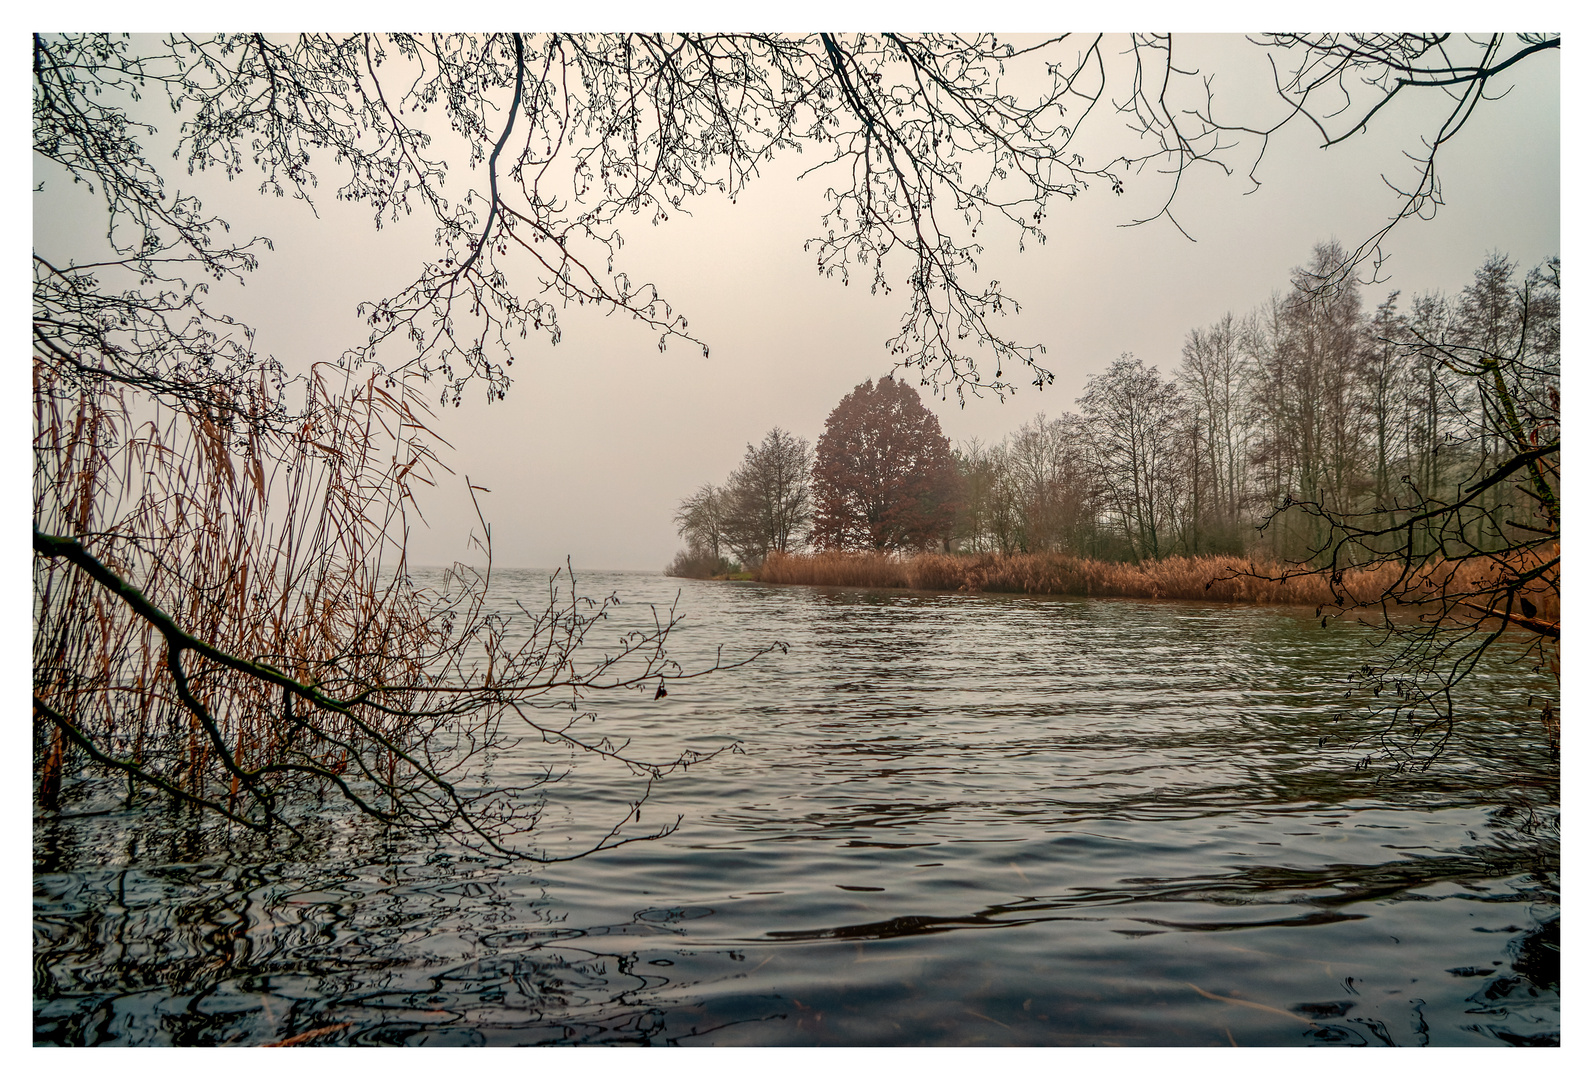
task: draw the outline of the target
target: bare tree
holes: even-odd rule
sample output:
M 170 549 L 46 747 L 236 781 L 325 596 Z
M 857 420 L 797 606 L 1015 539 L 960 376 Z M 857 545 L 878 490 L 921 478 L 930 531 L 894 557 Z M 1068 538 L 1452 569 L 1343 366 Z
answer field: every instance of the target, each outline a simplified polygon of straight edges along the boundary
M 1170 215 L 1182 170 L 1198 164 L 1234 170 L 1235 136 L 1255 136 L 1251 176 L 1270 136 L 1289 123 L 1315 123 L 1329 146 L 1367 128 L 1390 99 L 1428 91 L 1455 97 L 1394 222 L 1437 205 L 1436 157 L 1507 70 L 1560 44 L 1555 35 L 1270 35 L 1256 40 L 1274 62 L 1282 118 L 1266 127 L 1223 124 L 1212 112 L 1211 82 L 1176 64 L 1170 35 L 1129 35 L 1123 64 L 1101 35 L 1059 35 L 1015 44 L 987 35 L 560 34 L 213 36 L 72 34 L 33 38 L 35 151 L 107 198 L 113 259 L 80 264 L 38 256 L 35 293 L 54 297 L 56 315 L 35 326 L 41 351 L 64 372 L 131 380 L 175 395 L 217 379 L 247 354 L 247 334 L 224 316 L 211 317 L 184 273 L 240 279 L 256 267 L 265 240 L 230 245 L 195 198 L 173 196 L 139 143 L 162 112 L 180 117 L 176 153 L 190 170 L 219 170 L 231 179 L 258 168 L 262 191 L 312 202 L 328 165 L 337 170 L 336 197 L 368 204 L 378 224 L 415 213 L 434 219 L 439 252 L 404 289 L 364 305 L 371 337 L 349 355 L 438 379 L 452 398 L 474 377 L 499 396 L 507 389 L 516 340 L 533 331 L 557 342 L 566 304 L 625 312 L 669 341 L 700 343 L 654 285 L 636 282 L 617 265 L 623 220 L 659 221 L 710 191 L 736 197 L 770 155 L 807 146 L 820 151 L 813 171 L 831 178 L 822 234 L 810 241 L 819 271 L 846 279 L 860 267 L 877 290 L 904 279 L 910 299 L 890 351 L 941 387 L 1006 389 L 1001 365 L 1018 362 L 1045 384 L 1038 347 L 1003 336 L 994 320 L 1017 304 L 996 282 L 978 286 L 979 229 L 1000 222 L 1036 244 L 1053 200 L 1077 198 L 1092 182 L 1117 191 L 1153 163 L 1171 175 L 1162 212 Z M 1134 151 L 1090 165 L 1074 146 L 1099 104 L 1110 99 L 1140 136 Z M 443 190 L 448 145 L 462 151 L 479 185 L 453 200 Z M 962 342 L 992 349 L 997 371 L 985 377 Z M 1345 268 L 1374 253 L 1384 233 L 1346 255 Z M 146 96 L 163 97 L 170 110 L 137 111 Z M 95 319 L 97 309 L 134 315 L 127 323 Z
M 1134 92 L 1123 108 L 1155 148 L 1150 155 L 1178 178 L 1192 165 L 1212 165 L 1226 172 L 1242 171 L 1259 187 L 1259 168 L 1272 138 L 1289 126 L 1309 125 L 1327 149 L 1368 131 L 1395 98 L 1437 100 L 1437 116 L 1404 151 L 1412 164 L 1407 177 L 1383 177 L 1393 194 L 1395 209 L 1384 225 L 1350 251 L 1327 274 L 1334 281 L 1354 276 L 1358 268 L 1369 262 L 1373 281 L 1384 258 L 1382 244 L 1405 219 L 1432 217 L 1443 203 L 1438 164 L 1443 148 L 1457 136 L 1481 105 L 1509 91 L 1502 83 L 1519 64 L 1560 48 L 1559 34 L 1341 33 L 1307 34 L 1279 33 L 1253 36 L 1250 41 L 1267 52 L 1279 112 L 1271 121 L 1228 122 L 1208 80 L 1198 87 L 1189 85 L 1194 72 L 1175 64 L 1173 35 L 1137 35 L 1133 55 L 1137 75 Z M 1173 185 L 1158 216 L 1171 214 L 1177 183 Z
M 1011 462 L 1009 439 L 990 446 L 974 439 L 953 451 L 959 482 L 960 500 L 955 532 L 964 549 L 975 551 L 993 550 L 1008 554 L 1021 549 L 1025 542 L 1022 497 Z
M 244 280 L 268 242 L 239 242 L 190 195 L 175 194 L 145 148 L 153 118 L 136 114 L 146 95 L 164 95 L 180 117 L 179 153 L 236 174 L 250 139 L 268 191 L 310 194 L 314 152 L 352 170 L 342 194 L 392 213 L 442 178 L 442 165 L 424 161 L 425 139 L 394 126 L 361 147 L 362 121 L 387 108 L 375 83 L 356 86 L 369 41 L 306 38 L 285 47 L 252 35 L 202 41 L 68 35 L 34 39 L 34 140 L 47 188 L 68 179 L 101 200 L 109 224 L 101 248 L 87 254 L 34 251 L 34 737 L 36 798 L 50 810 L 118 778 L 135 792 L 174 798 L 250 829 L 295 831 L 325 793 L 392 827 L 452 831 L 462 842 L 497 854 L 555 860 L 535 839 L 541 789 L 559 770 L 512 791 L 482 785 L 482 763 L 526 735 L 560 753 L 600 757 L 635 772 L 637 803 L 655 778 L 702 755 L 647 762 L 586 733 L 585 696 L 690 676 L 665 651 L 674 611 L 652 612 L 652 624 L 600 649 L 593 636 L 611 623 L 619 598 L 584 599 L 561 574 L 541 612 L 527 611 L 513 635 L 490 603 L 490 532 L 482 522 L 483 570 L 458 569 L 434 590 L 415 584 L 404 548 L 415 485 L 434 483 L 439 470 L 426 411 L 403 367 L 384 372 L 352 356 L 301 375 L 305 404 L 290 409 L 283 367 L 254 353 L 251 329 L 208 307 L 207 281 Z M 445 325 L 411 336 L 414 375 L 440 374 L 452 384 L 484 369 Z M 437 72 L 458 115 L 488 104 L 468 71 Z M 668 832 L 627 826 L 635 805 L 592 849 Z M 434 294 L 440 319 L 458 295 Z M 468 200 L 432 209 L 468 216 Z
M 1368 326 L 1369 340 L 1364 368 L 1371 454 L 1370 496 L 1375 509 L 1389 505 L 1393 492 L 1393 464 L 1403 420 L 1401 406 L 1408 395 L 1409 367 L 1395 342 L 1407 336 L 1403 318 L 1397 309 L 1398 291 L 1393 291 L 1379 306 Z
M 1357 286 L 1337 271 L 1346 256 L 1335 243 L 1316 247 L 1310 264 L 1295 269 L 1290 291 L 1280 297 L 1252 324 L 1249 345 L 1257 383 L 1254 404 L 1256 422 L 1263 431 L 1259 450 L 1269 469 L 1261 493 L 1266 505 L 1320 503 L 1347 511 L 1361 492 L 1363 452 L 1366 432 L 1361 371 L 1368 347 Z M 1274 517 L 1272 542 L 1278 555 L 1292 559 L 1322 543 L 1318 520 L 1306 515 L 1285 512 Z
M 952 452 L 961 498 L 955 527 L 955 539 L 959 550 L 980 552 L 990 550 L 992 545 L 993 488 L 996 482 L 993 447 L 976 437 L 952 447 Z
M 1194 464 L 1192 481 L 1196 491 L 1204 491 L 1207 497 L 1195 515 L 1210 520 L 1203 526 L 1220 548 L 1241 546 L 1241 523 L 1246 507 L 1251 431 L 1247 414 L 1249 369 L 1242 351 L 1242 326 L 1230 312 L 1206 329 L 1191 329 L 1182 352 L 1183 361 L 1177 377 L 1191 405 L 1201 451 Z
M 1070 412 L 1051 419 L 1041 413 L 1021 426 L 1011 438 L 1005 461 L 1017 499 L 1022 522 L 1019 549 L 1027 551 L 1071 550 L 1084 551 L 1088 546 L 1096 515 L 1088 466 L 1091 435 L 1081 417 Z
M 1181 449 L 1176 443 L 1183 404 L 1175 383 L 1162 381 L 1155 366 L 1147 369 L 1141 361 L 1125 353 L 1103 374 L 1089 378 L 1079 404 L 1091 428 L 1097 478 L 1103 487 L 1106 504 L 1117 517 L 1134 559 L 1156 559 L 1170 552 Z
M 727 494 L 723 489 L 707 482 L 681 502 L 674 517 L 678 534 L 687 542 L 689 551 L 706 555 L 717 563 L 722 558 L 725 547 L 725 525 Z
M 1558 675 L 1560 531 L 1559 458 L 1559 263 L 1553 258 L 1516 284 L 1505 261 L 1495 257 L 1479 271 L 1468 301 L 1477 312 L 1484 297 L 1509 299 L 1486 320 L 1443 325 L 1439 336 L 1429 336 L 1431 321 L 1412 319 L 1392 342 L 1420 375 L 1431 363 L 1470 385 L 1474 395 L 1456 434 L 1465 450 L 1461 478 L 1425 486 L 1421 470 L 1405 474 L 1393 498 L 1363 510 L 1347 511 L 1316 499 L 1287 504 L 1276 513 L 1292 510 L 1318 521 L 1324 538 L 1301 573 L 1326 573 L 1343 611 L 1370 606 L 1382 612 L 1379 628 L 1388 651 L 1361 669 L 1359 683 L 1368 693 L 1370 712 L 1385 719 L 1380 742 L 1399 768 L 1424 766 L 1443 748 L 1455 721 L 1454 691 L 1489 651 L 1503 649 Z M 1387 584 L 1374 596 L 1355 595 L 1344 589 L 1342 573 L 1349 566 L 1380 566 L 1388 569 Z M 1557 732 L 1552 701 L 1541 706 L 1545 727 Z
M 803 543 L 812 515 L 809 493 L 813 457 L 808 442 L 777 427 L 772 429 L 758 446 L 749 445 L 743 462 L 732 474 L 723 490 L 726 504 L 725 529 L 727 540 L 744 564 L 757 566 L 770 551 L 786 552 Z

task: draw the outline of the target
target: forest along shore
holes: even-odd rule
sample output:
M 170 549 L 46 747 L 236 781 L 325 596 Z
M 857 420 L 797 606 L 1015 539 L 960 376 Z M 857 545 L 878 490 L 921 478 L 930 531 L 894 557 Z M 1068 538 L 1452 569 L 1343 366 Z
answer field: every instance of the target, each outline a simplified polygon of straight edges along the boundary
M 1377 603 L 1403 571 L 1399 563 L 1384 563 L 1343 572 L 1336 597 L 1329 575 L 1286 564 L 1227 556 L 1174 556 L 1137 563 L 1112 562 L 1063 553 L 923 553 L 907 556 L 878 553 L 823 552 L 808 554 L 771 553 L 751 578 L 762 583 L 1074 596 L 1196 600 L 1231 603 L 1351 607 Z M 1418 588 L 1434 597 L 1465 590 L 1497 570 L 1489 559 L 1477 558 L 1457 564 L 1420 566 L 1405 571 Z M 1532 592 L 1541 618 L 1559 619 L 1558 591 L 1545 588 Z M 1558 557 L 1558 544 L 1530 556 L 1544 561 Z

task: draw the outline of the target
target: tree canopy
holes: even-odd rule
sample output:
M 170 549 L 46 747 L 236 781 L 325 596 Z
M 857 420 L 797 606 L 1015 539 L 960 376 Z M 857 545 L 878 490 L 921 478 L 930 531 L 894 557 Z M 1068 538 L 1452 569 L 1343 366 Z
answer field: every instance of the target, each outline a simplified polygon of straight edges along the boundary
M 924 548 L 945 538 L 956 515 L 957 476 L 949 445 L 934 414 L 926 408 L 914 388 L 889 376 L 857 385 L 831 412 L 816 446 L 813 473 L 814 512 L 813 543 L 819 548 L 890 551 Z

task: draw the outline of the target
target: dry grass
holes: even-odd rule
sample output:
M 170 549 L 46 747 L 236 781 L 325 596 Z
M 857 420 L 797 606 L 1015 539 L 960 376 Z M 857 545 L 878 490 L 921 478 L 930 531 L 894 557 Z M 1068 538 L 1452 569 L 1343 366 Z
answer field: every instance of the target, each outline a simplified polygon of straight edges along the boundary
M 767 583 L 865 587 L 889 587 L 947 591 L 1210 600 L 1267 604 L 1316 604 L 1332 600 L 1325 582 L 1316 577 L 1266 581 L 1245 574 L 1280 574 L 1284 568 L 1225 558 L 1171 558 L 1139 565 L 1101 561 L 1060 553 L 954 555 L 926 553 L 906 558 L 876 553 L 821 552 L 813 555 L 771 555 L 757 578 Z
M 925 553 L 910 557 L 871 553 L 822 552 L 811 555 L 771 555 L 756 579 L 767 583 L 867 587 L 890 587 L 945 591 L 1194 600 L 1265 605 L 1332 605 L 1338 602 L 1328 577 L 1281 564 L 1228 557 L 1171 557 L 1143 564 L 1115 563 L 1059 553 L 998 555 Z M 1425 568 L 1401 581 L 1397 564 L 1347 570 L 1341 577 L 1340 594 L 1349 606 L 1373 604 L 1391 590 L 1407 601 L 1460 592 L 1485 593 L 1497 567 L 1489 560 L 1480 558 Z M 1558 590 L 1546 586 L 1532 594 L 1544 618 L 1558 619 Z M 1557 547 L 1536 557 L 1557 556 Z
M 890 555 L 870 553 L 821 552 L 809 555 L 794 555 L 778 552 L 771 552 L 754 578 L 758 581 L 768 583 L 866 587 L 931 588 L 940 587 L 916 585 L 909 581 L 906 561 Z

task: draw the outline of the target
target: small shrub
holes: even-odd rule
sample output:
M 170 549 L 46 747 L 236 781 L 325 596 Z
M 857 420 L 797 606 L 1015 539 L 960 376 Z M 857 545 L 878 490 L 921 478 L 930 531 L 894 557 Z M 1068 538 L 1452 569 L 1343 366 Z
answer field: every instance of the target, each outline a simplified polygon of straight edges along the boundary
M 708 579 L 740 572 L 740 566 L 721 556 L 716 557 L 709 553 L 700 551 L 682 550 L 677 553 L 674 559 L 663 572 L 668 576 L 697 579 Z

